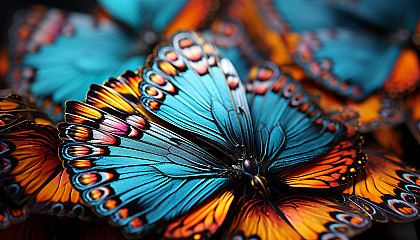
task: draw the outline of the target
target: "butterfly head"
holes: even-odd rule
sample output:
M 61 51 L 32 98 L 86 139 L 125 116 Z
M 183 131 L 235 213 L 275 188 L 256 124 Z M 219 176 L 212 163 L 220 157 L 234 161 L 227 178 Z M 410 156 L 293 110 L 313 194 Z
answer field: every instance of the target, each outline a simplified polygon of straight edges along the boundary
M 260 170 L 259 167 L 255 161 L 249 159 L 245 159 L 242 164 L 242 169 L 244 174 L 250 177 L 251 181 L 251 184 L 256 191 L 261 195 L 264 197 L 268 197 L 270 195 L 270 191 L 266 178 L 262 176 L 259 174 Z

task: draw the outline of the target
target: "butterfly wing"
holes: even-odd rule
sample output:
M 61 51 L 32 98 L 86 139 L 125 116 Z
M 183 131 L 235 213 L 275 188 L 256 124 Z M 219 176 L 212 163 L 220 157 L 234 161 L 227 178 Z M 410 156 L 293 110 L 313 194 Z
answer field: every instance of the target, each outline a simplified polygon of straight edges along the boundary
M 342 99 L 337 96 L 310 83 L 303 84 L 305 89 L 324 111 L 335 118 L 347 121 L 356 118 L 359 123 L 357 127 L 360 132 L 365 133 L 373 131 L 377 129 L 382 129 L 400 124 L 404 121 L 404 115 L 402 111 L 402 105 L 399 101 L 380 94 L 372 94 L 362 101 L 358 102 L 347 99 Z M 356 116 L 350 112 L 355 112 L 357 116 Z
M 420 208 L 418 204 L 420 195 L 420 172 L 404 163 L 397 157 L 393 155 L 376 151 L 371 149 L 368 149 L 363 151 L 367 153 L 368 159 L 365 172 L 359 175 L 351 182 L 341 187 L 341 194 L 337 199 L 350 207 L 361 210 L 373 220 L 381 222 L 392 221 L 401 222 L 405 222 L 419 218 L 419 212 Z
M 408 30 L 412 32 L 415 28 L 420 15 L 420 3 L 415 0 L 404 0 L 397 3 L 393 1 L 385 1 L 387 2 L 376 0 L 373 1 L 369 0 L 356 1 L 358 2 L 346 1 L 341 1 L 329 2 L 329 4 L 342 11 L 348 13 L 373 25 L 391 31 L 404 27 Z
M 396 155 L 400 157 L 405 155 L 404 154 L 403 139 L 403 135 L 402 130 L 398 127 L 395 127 L 391 128 L 386 128 L 377 130 L 372 132 L 372 135 L 377 143 L 383 148 Z
M 24 121 L 32 121 L 38 124 L 47 125 L 52 125 L 51 121 L 46 114 L 40 111 L 35 105 L 28 103 L 25 99 L 18 95 L 13 94 L 6 97 L 0 97 L 0 132 L 6 131 L 9 128 Z
M 406 115 L 407 115 L 406 119 L 407 125 L 409 128 L 411 132 L 415 137 L 420 144 L 420 95 L 420 91 L 416 91 L 415 93 L 410 96 L 407 97 L 406 102 L 406 109 L 407 107 Z
M 51 95 L 54 102 L 63 102 L 69 99 L 83 100 L 85 96 L 83 92 L 87 91 L 90 84 L 95 83 L 101 83 L 110 76 L 118 76 L 119 73 L 128 69 L 135 69 L 140 65 L 144 63 L 145 58 L 141 56 L 131 56 L 134 52 L 135 39 L 115 24 L 109 21 L 102 19 L 97 23 L 93 17 L 81 14 L 71 13 L 68 17 L 66 27 L 72 27 L 72 35 L 68 36 L 64 34 L 58 36 L 54 43 L 50 45 L 44 46 L 37 52 L 28 54 L 24 57 L 24 64 L 36 69 L 36 73 L 34 77 L 34 82 L 31 86 L 31 91 L 34 95 L 41 96 Z M 45 92 L 47 88 L 49 92 Z
M 32 83 L 29 88 L 30 92 L 38 98 L 40 103 L 45 105 L 45 101 L 52 101 L 53 105 L 63 106 L 64 102 L 70 99 L 83 100 L 90 84 L 95 83 L 100 83 L 111 76 L 115 76 L 128 69 L 135 69 L 144 62 L 145 58 L 139 55 L 136 46 L 136 39 L 116 24 L 106 19 L 97 19 L 91 15 L 76 13 L 67 13 L 54 9 L 50 9 L 34 31 L 27 43 L 27 48 L 22 57 L 22 64 L 15 67 L 26 73 L 28 72 L 27 68 L 36 69 L 27 76 L 22 76 L 30 79 Z M 56 31 L 51 41 L 41 45 L 36 41 L 39 35 L 45 35 L 51 31 Z M 53 107 L 50 113 L 59 121 L 63 114 L 54 113 Z M 53 13 L 60 16 L 62 21 L 56 21 L 58 17 L 48 18 Z
M 140 85 L 142 103 L 145 108 L 159 118 L 164 120 L 203 139 L 217 147 L 235 159 L 241 159 L 253 155 L 253 134 L 249 111 L 242 84 L 231 62 L 219 54 L 214 46 L 206 43 L 197 35 L 191 32 L 180 32 L 172 37 L 173 45 L 164 46 L 158 49 L 155 57 L 150 60 L 147 67 L 142 69 L 140 74 L 144 81 Z
M 411 36 L 414 32 L 420 13 L 420 5 L 412 0 L 403 1 L 400 6 L 390 2 L 384 3 L 377 1 L 358 1 L 357 3 L 349 1 L 317 1 L 299 0 L 292 3 L 282 0 L 263 2 L 261 9 L 265 10 L 266 16 L 275 15 L 275 17 L 267 20 L 277 19 L 293 31 L 301 33 L 300 41 L 295 48 L 293 45 L 291 52 L 296 52 L 295 61 L 304 68 L 306 73 L 320 84 L 340 94 L 355 100 L 365 99 L 371 92 L 382 87 L 393 94 L 405 92 L 419 83 L 419 62 L 416 52 L 407 48 L 402 51 L 402 45 L 409 41 Z M 284 27 L 277 30 L 287 37 L 288 28 Z
M 251 70 L 246 86 L 247 90 L 247 95 L 251 110 L 252 118 L 256 135 L 258 149 L 260 149 L 260 157 L 262 164 L 266 166 L 271 173 L 278 171 L 283 168 L 313 159 L 328 151 L 331 146 L 338 143 L 345 132 L 345 128 L 337 122 L 330 121 L 323 116 L 322 112 L 315 104 L 311 102 L 299 83 L 293 80 L 290 76 L 282 74 L 277 66 L 270 62 L 266 61 L 259 66 Z
M 57 130 L 50 126 L 40 125 L 24 122 L 17 125 L 5 132 L 0 133 L 0 142 L 2 150 L 1 155 L 2 165 L 0 181 L 8 195 L 19 204 L 23 204 L 28 211 L 39 213 L 43 213 L 57 215 L 78 216 L 82 218 L 88 217 L 90 213 L 80 202 L 79 194 L 70 184 L 68 175 L 62 166 L 62 162 L 58 157 L 58 146 L 60 142 Z
M 211 22 L 210 30 L 205 31 L 203 34 L 206 41 L 210 42 L 217 46 L 221 54 L 230 60 L 236 69 L 241 80 L 244 81 L 248 73 L 250 66 L 262 59 L 259 53 L 247 35 L 243 25 L 239 20 L 231 17 L 222 17 Z
M 181 217 L 169 223 L 164 233 L 164 239 L 206 239 L 216 232 L 225 220 L 229 209 L 234 198 L 232 191 L 222 191 L 222 192 L 215 194 L 207 200 Z
M 325 154 L 313 160 L 295 165 L 279 172 L 278 177 L 282 179 L 286 184 L 292 187 L 319 188 L 331 188 L 340 186 L 350 181 L 362 171 L 366 163 L 366 155 L 362 152 L 361 147 L 362 143 L 356 134 L 355 136 L 350 136 L 333 147 Z
M 365 98 L 374 91 L 383 86 L 386 80 L 391 73 L 394 65 L 401 51 L 401 47 L 397 44 L 390 44 L 385 36 L 360 30 L 354 30 L 340 28 L 332 30 L 319 30 L 302 35 L 301 41 L 297 46 L 295 58 L 296 62 L 303 67 L 306 73 L 320 84 L 331 90 L 355 100 L 361 100 Z
M 214 192 L 225 187 L 231 181 L 227 178 L 230 171 L 227 164 L 209 154 L 193 143 L 169 130 L 150 121 L 141 114 L 139 91 L 130 87 L 139 85 L 140 78 L 129 77 L 133 73 L 127 73 L 120 78 L 107 81 L 104 86 L 92 85 L 92 89 L 88 92 L 87 101 L 93 105 L 71 101 L 67 103 L 66 116 L 66 124 L 59 125 L 60 136 L 66 143 L 61 146 L 61 154 L 72 174 L 71 180 L 75 187 L 80 190 L 83 201 L 92 206 L 98 214 L 108 216 L 115 225 L 123 227 L 127 235 L 144 235 L 151 232 L 157 225 L 170 220 L 186 212 L 203 201 Z
M 288 27 L 283 27 L 283 34 L 289 30 L 296 32 L 310 31 L 321 28 L 346 27 L 358 27 L 358 23 L 353 19 L 349 18 L 345 13 L 334 7 L 327 1 L 298 0 L 291 2 L 284 0 L 274 0 L 270 1 L 263 1 L 261 9 L 266 12 L 266 16 L 276 14 L 277 18 L 282 20 L 283 24 L 281 25 L 288 25 Z M 270 9 L 271 13 L 266 10 Z
M 194 30 L 202 24 L 215 9 L 216 1 L 194 0 L 189 0 L 171 1 L 167 0 L 163 1 L 153 2 L 142 0 L 125 0 L 118 3 L 108 0 L 101 0 L 97 2 L 117 20 L 136 30 L 151 30 L 157 32 L 166 32 L 166 34 L 172 34 L 177 31 L 182 30 Z
M 355 235 L 361 232 L 370 226 L 369 220 L 358 212 L 323 198 L 291 192 L 277 198 L 276 200 L 269 203 L 258 199 L 247 200 L 243 206 L 238 206 L 230 227 L 228 235 L 228 239 L 259 239 L 263 240 L 274 239 L 346 239 Z M 242 201 L 237 202 L 242 204 Z

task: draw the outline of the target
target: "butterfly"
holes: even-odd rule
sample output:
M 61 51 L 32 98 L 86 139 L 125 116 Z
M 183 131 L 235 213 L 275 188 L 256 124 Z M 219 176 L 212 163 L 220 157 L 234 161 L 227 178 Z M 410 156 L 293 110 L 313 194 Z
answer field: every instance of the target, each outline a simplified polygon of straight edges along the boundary
M 38 105 L 43 107 L 56 123 L 62 120 L 64 102 L 70 99 L 83 100 L 90 84 L 95 83 L 100 83 L 112 76 L 117 76 L 122 72 L 128 69 L 134 70 L 144 63 L 146 55 L 158 40 L 178 29 L 196 29 L 214 10 L 210 8 L 211 2 L 199 0 L 192 0 L 179 2 L 169 1 L 150 2 L 134 1 L 121 1 L 116 5 L 111 1 L 100 1 L 103 7 L 109 11 L 116 19 L 120 19 L 121 12 L 126 20 L 130 21 L 134 20 L 138 22 L 133 26 L 132 22 L 124 22 L 129 26 L 135 27 L 135 30 L 128 29 L 120 24 L 100 15 L 95 16 L 87 14 L 71 12 L 66 12 L 56 9 L 41 10 L 36 9 L 18 13 L 15 23 L 10 33 L 11 37 L 11 50 L 19 61 L 12 61 L 13 65 L 9 78 L 12 86 L 23 89 L 17 93 L 24 94 L 26 89 L 37 99 Z M 37 15 L 37 21 L 33 21 L 33 15 Z M 162 5 L 168 10 L 163 12 Z M 26 34 L 22 34 L 23 30 L 27 30 Z
M 406 0 L 398 3 L 391 1 L 320 1 L 302 0 L 294 1 L 291 5 L 288 1 L 276 0 L 260 2 L 264 6 L 259 8 L 267 16 L 271 16 L 267 21 L 276 22 L 280 27 L 276 28 L 280 34 L 287 35 L 291 31 L 302 33 L 300 39 L 292 51 L 295 52 L 295 61 L 304 68 L 305 73 L 327 88 L 341 95 L 356 100 L 362 100 L 378 89 L 382 89 L 394 96 L 413 89 L 418 83 L 420 76 L 418 54 L 418 43 L 420 8 L 419 2 L 414 0 Z
M 111 78 L 102 85 L 91 85 L 85 102 L 67 101 L 65 123 L 58 125 L 60 137 L 64 142 L 60 147 L 60 155 L 69 171 L 73 186 L 80 191 L 83 202 L 92 206 L 95 212 L 108 218 L 114 225 L 122 227 L 126 235 L 132 237 L 160 236 L 169 239 L 205 239 L 216 233 L 223 223 L 228 226 L 222 236 L 233 239 L 247 238 L 273 239 L 281 235 L 283 239 L 296 238 L 348 237 L 359 233 L 369 226 L 369 221 L 357 212 L 321 197 L 311 195 L 305 190 L 322 188 L 329 189 L 345 184 L 362 171 L 366 157 L 361 151 L 361 140 L 355 135 L 348 135 L 345 126 L 325 118 L 321 110 L 311 101 L 300 85 L 289 76 L 281 74 L 277 66 L 268 61 L 251 71 L 249 81 L 243 86 L 232 64 L 218 52 L 216 48 L 194 32 L 180 32 L 171 37 L 171 43 L 159 45 L 139 72 L 128 71 L 116 79 Z
M 402 222 L 418 218 L 420 207 L 418 204 L 420 196 L 420 172 L 414 168 L 410 166 L 394 155 L 389 153 L 372 149 L 365 149 L 364 151 L 368 157 L 368 161 L 364 172 L 360 174 L 349 183 L 339 188 L 341 192 L 337 199 L 350 207 L 362 210 L 367 215 L 373 220 L 381 222 L 391 221 Z
M 29 212 L 49 214 L 63 216 L 61 215 L 85 218 L 92 218 L 91 212 L 81 204 L 79 194 L 70 184 L 68 175 L 62 165 L 62 161 L 58 158 L 58 146 L 60 142 L 57 130 L 48 118 L 46 114 L 35 108 L 33 105 L 26 103 L 24 99 L 16 95 L 0 98 L 0 162 L 0 182 L 4 190 L 13 201 L 22 206 Z

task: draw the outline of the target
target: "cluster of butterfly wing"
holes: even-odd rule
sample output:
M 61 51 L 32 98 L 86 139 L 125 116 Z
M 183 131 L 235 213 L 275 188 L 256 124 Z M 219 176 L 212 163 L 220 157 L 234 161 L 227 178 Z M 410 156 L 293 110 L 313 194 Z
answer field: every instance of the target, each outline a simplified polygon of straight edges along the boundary
M 335 4 L 333 10 L 321 2 L 308 5 L 308 9 L 318 9 L 318 15 L 302 20 L 294 19 L 296 7 L 307 2 L 303 0 L 285 4 L 281 0 L 259 2 L 239 0 L 228 5 L 226 12 L 211 23 L 211 30 L 204 33 L 205 38 L 219 46 L 233 64 L 211 44 L 195 33 L 183 32 L 174 35 L 170 42 L 159 45 L 138 72 L 128 71 L 116 79 L 112 78 L 101 85 L 91 85 L 85 102 L 67 101 L 65 122 L 55 127 L 53 123 L 62 119 L 61 104 L 68 99 L 81 100 L 85 91 L 72 91 L 102 81 L 107 76 L 142 65 L 150 46 L 144 49 L 138 46 L 154 45 L 156 39 L 180 29 L 194 29 L 214 11 L 216 1 L 163 1 L 156 4 L 146 4 L 141 0 L 116 6 L 114 1 L 101 0 L 99 4 L 120 22 L 142 34 L 142 39 L 106 18 L 48 10 L 21 13 L 11 31 L 13 36 L 12 56 L 14 63 L 12 78 L 20 80 L 18 92 L 30 92 L 38 97 L 52 120 L 34 105 L 16 95 L 0 98 L 0 184 L 3 189 L 0 200 L 0 238 L 31 239 L 45 239 L 64 236 L 74 229 L 73 238 L 81 239 L 124 238 L 117 230 L 95 216 L 105 218 L 113 225 L 121 228 L 124 236 L 137 238 L 192 239 L 347 239 L 360 233 L 370 226 L 371 221 L 385 222 L 389 221 L 404 222 L 419 218 L 420 173 L 393 155 L 362 147 L 363 141 L 350 121 L 361 121 L 362 132 L 403 122 L 404 118 L 398 102 L 377 94 L 368 95 L 384 83 L 384 90 L 403 92 L 412 87 L 413 83 L 398 88 L 400 74 L 384 71 L 367 84 L 359 84 L 369 75 L 362 71 L 341 71 L 342 58 L 329 60 L 331 49 L 346 51 L 349 40 L 358 37 L 361 43 L 376 42 L 376 38 L 357 30 L 324 30 L 300 35 L 297 43 L 290 31 L 312 30 L 328 22 L 351 28 L 355 25 L 350 21 L 323 21 L 348 6 L 346 1 Z M 309 76 L 337 93 L 363 102 L 344 100 L 307 83 L 298 83 L 289 75 L 291 58 L 285 49 L 287 44 L 295 46 L 295 60 Z M 415 134 L 418 129 L 416 105 L 419 94 L 415 92 L 406 102 L 407 122 Z M 383 67 L 389 70 L 393 59 L 400 55 L 396 65 L 412 55 L 391 44 Z M 47 217 L 38 214 L 60 216 L 60 224 L 76 223 L 77 229 L 60 228 Z M 355 111 L 324 114 L 320 109 L 328 109 L 333 105 Z M 275 62 L 262 61 L 250 70 L 245 84 L 240 83 L 250 68 L 266 56 Z M 355 46 L 358 51 L 377 50 L 369 45 Z M 67 64 L 82 56 L 84 60 L 78 65 Z M 80 44 L 71 53 L 66 50 L 76 42 Z M 49 92 L 51 79 L 55 80 L 55 91 Z M 302 74 L 291 71 L 294 78 L 301 79 Z M 356 58 L 354 66 L 358 67 L 363 61 Z M 319 107 L 313 101 L 315 94 L 318 98 Z M 78 216 L 80 220 L 61 220 Z M 111 61 L 100 61 L 107 55 Z M 255 37 L 253 30 L 263 35 Z M 413 72 L 413 82 L 418 74 Z
M 170 43 L 158 47 L 138 72 L 127 72 L 116 79 L 110 79 L 102 85 L 91 85 L 85 102 L 67 101 L 65 122 L 54 128 L 47 116 L 15 94 L 1 100 L 1 184 L 10 199 L 2 200 L 4 226 L 25 217 L 25 213 L 94 218 L 87 205 L 98 215 L 105 217 L 114 225 L 122 228 L 125 236 L 136 237 L 175 239 L 204 239 L 214 237 L 233 239 L 288 239 L 349 238 L 370 227 L 370 220 L 383 221 L 407 221 L 418 217 L 420 192 L 420 173 L 393 156 L 373 151 L 362 151 L 362 138 L 350 128 L 330 119 L 311 100 L 300 84 L 281 72 L 275 64 L 267 61 L 252 69 L 246 82 L 242 84 L 232 64 L 211 45 L 194 32 L 181 32 L 174 35 Z M 12 210 L 16 203 L 20 210 Z

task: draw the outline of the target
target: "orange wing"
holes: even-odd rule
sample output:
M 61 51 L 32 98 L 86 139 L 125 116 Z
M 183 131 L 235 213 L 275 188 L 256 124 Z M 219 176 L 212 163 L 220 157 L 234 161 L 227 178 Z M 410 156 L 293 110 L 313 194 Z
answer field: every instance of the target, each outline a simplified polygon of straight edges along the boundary
M 36 108 L 36 106 L 25 101 L 25 99 L 16 94 L 12 94 L 6 97 L 0 97 L 0 132 L 5 130 L 21 122 L 26 121 L 30 121 L 34 122 L 38 124 L 48 125 L 52 125 L 52 124 L 47 115 L 43 112 Z
M 25 204 L 26 209 L 32 212 L 72 216 L 87 217 L 91 213 L 80 203 L 79 193 L 69 184 L 69 177 L 62 165 L 62 163 L 58 156 L 58 146 L 60 142 L 57 130 L 50 126 L 40 125 L 24 122 L 10 129 L 6 132 L 0 133 L 1 160 L 2 164 L 0 181 L 5 190 L 14 201 L 20 204 Z
M 319 188 L 330 188 L 342 185 L 348 182 L 362 171 L 366 163 L 366 156 L 361 150 L 361 146 L 362 142 L 359 137 L 354 136 L 341 142 L 324 155 L 316 159 L 293 166 L 281 172 L 278 176 L 288 185 L 292 187 Z
M 293 41 L 286 41 L 287 35 L 283 36 L 273 26 L 269 25 L 276 21 L 266 21 L 265 17 L 268 17 L 265 12 L 259 11 L 261 7 L 260 1 L 250 0 L 237 0 L 232 3 L 227 10 L 230 16 L 234 17 L 242 22 L 245 27 L 247 33 L 250 37 L 252 41 L 260 51 L 265 54 L 267 58 L 278 65 L 293 64 L 293 58 L 290 53 L 288 44 Z
M 393 96 L 410 91 L 414 90 L 418 84 L 420 80 L 420 66 L 418 53 L 415 50 L 406 48 L 401 51 L 395 63 L 390 75 L 386 81 L 383 86 L 384 90 L 388 92 Z
M 169 38 L 173 34 L 179 31 L 184 30 L 196 30 L 200 27 L 204 26 L 207 20 L 218 8 L 220 4 L 218 0 L 191 0 L 187 2 L 183 8 L 171 22 L 168 26 L 166 26 L 163 32 L 163 36 Z M 190 20 L 195 19 L 192 21 Z
M 290 192 L 278 198 L 275 202 L 269 202 L 257 199 L 248 199 L 242 207 L 238 207 L 229 231 L 227 239 L 259 239 L 263 240 L 276 239 L 346 239 L 355 235 L 361 232 L 370 226 L 370 222 L 367 218 L 355 211 L 322 198 L 294 192 Z M 242 199 L 237 202 L 242 204 Z
M 184 214 L 181 218 L 175 220 L 168 225 L 164 234 L 164 239 L 206 239 L 216 232 L 225 220 L 228 211 L 233 200 L 233 194 L 229 191 L 222 191 L 222 192 L 213 196 L 188 213 Z
M 339 200 L 351 207 L 362 210 L 373 220 L 383 222 L 389 221 L 404 222 L 419 218 L 420 202 L 420 172 L 404 163 L 396 156 L 372 150 L 366 150 L 368 161 L 365 172 L 357 176 L 354 181 L 339 188 L 341 192 Z
M 404 155 L 404 149 L 402 143 L 402 132 L 400 128 L 396 127 L 392 128 L 389 128 L 379 129 L 372 132 L 372 134 L 378 144 L 385 149 L 386 149 L 400 157 Z
M 358 129 L 362 132 L 369 132 L 376 129 L 387 127 L 399 124 L 404 120 L 399 101 L 377 94 L 373 94 L 361 102 L 357 102 L 349 100 L 343 100 L 331 93 L 323 90 L 312 84 L 305 82 L 303 85 L 305 89 L 315 98 L 322 109 L 326 112 L 330 112 L 343 111 L 344 108 L 359 113 L 360 128 Z
M 406 121 L 409 128 L 411 132 L 415 137 L 420 144 L 420 90 L 417 90 L 414 94 L 408 97 L 407 98 L 406 102 L 407 112 L 407 116 Z

